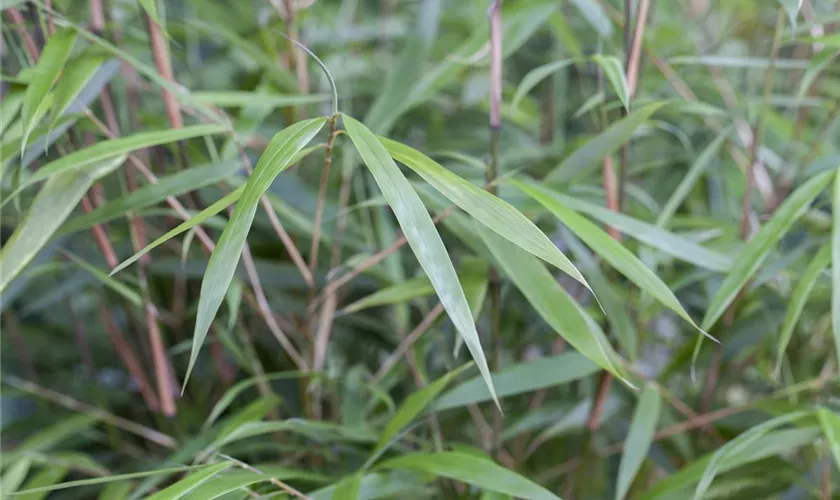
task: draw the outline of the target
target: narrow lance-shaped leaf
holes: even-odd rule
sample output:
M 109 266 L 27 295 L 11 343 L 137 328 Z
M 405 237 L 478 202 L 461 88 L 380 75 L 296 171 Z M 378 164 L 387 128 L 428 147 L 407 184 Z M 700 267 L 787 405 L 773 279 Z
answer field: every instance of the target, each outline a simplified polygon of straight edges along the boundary
M 415 256 L 432 283 L 444 307 L 456 328 L 464 340 L 498 406 L 487 363 L 466 298 L 448 254 L 430 216 L 419 197 L 377 137 L 361 123 L 343 114 L 347 132 L 392 209 Z
M 44 246 L 76 206 L 94 181 L 117 168 L 124 160 L 123 156 L 90 165 L 80 170 L 66 172 L 52 177 L 41 189 L 33 201 L 26 215 L 0 252 L 0 292 L 4 289 L 23 269 Z
M 170 239 L 199 225 L 221 212 L 241 197 L 244 191 L 244 186 L 228 194 L 195 215 L 188 220 L 183 222 L 154 241 L 121 263 L 110 272 L 111 277 L 112 276 L 133 263 L 158 246 L 164 243 Z
M 590 288 L 584 277 L 571 262 L 542 231 L 520 212 L 508 203 L 458 176 L 418 151 L 397 142 L 385 139 L 381 139 L 389 153 L 398 161 L 405 164 L 441 193 L 477 220 L 516 245 L 550 263 L 571 276 L 588 288 Z
M 496 464 L 488 458 L 462 452 L 443 452 L 427 454 L 419 453 L 406 455 L 389 460 L 381 464 L 379 468 L 414 470 L 448 478 L 471 484 L 481 489 L 513 495 L 519 498 L 531 500 L 561 500 L 557 496 L 539 485 L 514 472 Z
M 515 109 L 521 100 L 536 86 L 550 75 L 574 63 L 577 60 L 571 59 L 564 59 L 566 60 L 555 61 L 536 68 L 528 72 L 522 80 L 517 88 L 513 98 L 511 106 Z
M 476 229 L 498 263 L 506 274 L 525 296 L 528 301 L 551 327 L 582 354 L 626 382 L 627 380 L 618 357 L 598 326 L 569 295 L 539 260 L 484 227 L 476 225 Z
M 624 107 L 629 113 L 630 105 L 630 100 L 628 84 L 622 63 L 616 56 L 605 56 L 600 54 L 596 54 L 592 56 L 594 62 L 601 67 L 619 99 Z
M 564 160 L 545 178 L 546 182 L 553 183 L 567 181 L 595 165 L 605 157 L 615 152 L 632 137 L 638 127 L 667 103 L 661 102 L 656 102 L 644 106 L 630 113 L 627 117 L 615 122 L 598 135 L 576 150 Z
M 229 468 L 233 465 L 230 461 L 207 466 L 187 476 L 183 479 L 177 482 L 153 495 L 147 497 L 147 500 L 178 500 L 185 497 L 203 484 L 209 481 L 217 474 Z
M 821 406 L 817 411 L 817 415 L 826 440 L 830 450 L 837 469 L 840 470 L 840 416 L 831 410 Z
M 831 182 L 834 171 L 829 171 L 815 176 L 797 189 L 781 204 L 772 217 L 750 241 L 746 243 L 739 253 L 737 260 L 710 302 L 701 326 L 705 330 L 710 329 L 722 315 L 743 286 L 759 267 L 775 245 L 799 217 L 804 214 L 810 204 L 823 189 Z M 840 226 L 836 226 L 836 231 L 840 231 Z
M 622 500 L 626 497 L 634 478 L 638 472 L 647 456 L 658 420 L 661 403 L 658 391 L 654 385 L 647 385 L 643 390 L 639 398 L 625 443 L 624 452 L 619 467 L 618 478 L 615 499 Z
M 718 152 L 729 131 L 727 130 L 722 132 L 702 151 L 665 204 L 656 220 L 656 225 L 660 227 L 665 227 L 678 208 L 683 202 L 700 177 L 705 171 Z
M 23 486 L 24 490 L 46 487 L 56 484 L 64 478 L 68 471 L 66 467 L 51 465 L 45 465 L 40 471 L 29 479 Z M 21 500 L 44 500 L 47 496 L 49 492 L 38 492 L 20 495 L 17 498 Z
M 184 385 L 186 384 L 196 360 L 201 346 L 221 304 L 235 272 L 261 196 L 269 187 L 278 174 L 287 168 L 297 152 L 303 149 L 320 130 L 327 121 L 322 117 L 299 122 L 284 129 L 274 136 L 258 162 L 236 205 L 230 220 L 226 226 L 211 256 L 201 285 L 195 329 L 189 363 Z
M 693 326 L 698 327 L 670 289 L 643 263 L 620 243 L 590 221 L 564 206 L 551 196 L 549 191 L 535 183 L 526 184 L 520 181 L 511 181 L 524 192 L 541 204 L 566 225 L 596 253 L 644 291 L 650 294 Z
M 835 343 L 836 353 L 840 354 L 840 169 L 837 169 L 837 173 L 834 174 L 833 205 L 833 217 L 831 241 L 832 285 L 831 313 L 832 315 L 832 330 Z M 831 174 L 831 172 L 826 172 L 826 174 Z
M 34 69 L 33 74 L 24 96 L 22 112 L 23 136 L 21 152 L 25 151 L 28 136 L 36 124 L 35 116 L 44 113 L 43 107 L 50 89 L 58 78 L 73 48 L 76 38 L 75 30 L 62 28 L 49 38 Z
M 363 477 L 363 473 L 357 473 L 343 479 L 338 483 L 332 496 L 332 500 L 358 500 L 362 484 Z
M 791 294 L 786 316 L 782 326 L 777 351 L 776 365 L 774 371 L 777 378 L 780 372 L 783 356 L 791 339 L 797 323 L 807 301 L 811 291 L 822 273 L 831 262 L 831 252 L 832 248 L 830 244 L 826 244 L 813 258 L 802 275 L 796 287 Z
M 377 445 L 374 450 L 374 455 L 380 450 L 387 446 L 394 436 L 398 433 L 420 414 L 449 384 L 454 379 L 461 373 L 473 364 L 470 363 L 452 371 L 441 377 L 437 380 L 418 391 L 410 395 L 405 401 L 383 430 Z
M 39 182 L 61 172 L 78 169 L 87 165 L 144 148 L 183 140 L 196 137 L 224 132 L 226 128 L 216 125 L 196 125 L 178 129 L 169 129 L 161 131 L 145 132 L 126 137 L 99 142 L 89 147 L 77 151 L 46 164 L 40 168 L 9 196 L 16 196 L 20 191 L 31 185 Z
M 152 476 L 164 476 L 179 472 L 198 469 L 206 466 L 181 466 L 162 469 L 153 470 L 131 473 L 106 476 L 66 482 L 53 485 L 35 488 L 28 490 L 19 492 L 20 494 L 46 492 L 85 486 L 92 486 L 102 484 L 106 484 Z
M 595 30 L 598 34 L 600 38 L 606 39 L 611 36 L 613 28 L 610 20 L 600 3 L 596 0 L 571 0 L 571 2 L 580 12 L 583 16 Z
M 93 56 L 84 56 L 76 58 L 68 62 L 61 77 L 57 83 L 53 92 L 53 100 L 50 113 L 50 127 L 54 127 L 60 117 L 82 91 L 100 68 L 105 60 L 104 56 L 97 55 Z

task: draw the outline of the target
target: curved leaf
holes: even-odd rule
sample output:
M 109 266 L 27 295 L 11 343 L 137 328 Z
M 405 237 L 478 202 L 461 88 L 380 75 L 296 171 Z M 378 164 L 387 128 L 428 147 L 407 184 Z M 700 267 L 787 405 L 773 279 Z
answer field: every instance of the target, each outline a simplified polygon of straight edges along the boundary
M 217 474 L 229 468 L 233 465 L 230 461 L 206 466 L 153 495 L 148 496 L 146 500 L 177 500 L 185 497 L 190 494 L 199 487 L 212 479 Z
M 618 478 L 615 499 L 622 500 L 626 497 L 634 478 L 647 456 L 658 420 L 661 403 L 657 388 L 652 385 L 647 385 L 643 390 L 638 401 L 624 446 L 624 452 L 619 467 Z
M 566 59 L 545 64 L 530 71 L 525 75 L 516 90 L 511 105 L 515 109 L 522 99 L 526 95 L 541 82 L 552 74 L 576 62 L 576 59 Z
M 373 175 L 384 196 L 393 210 L 411 248 L 435 289 L 442 304 L 465 342 L 498 406 L 487 363 L 465 295 L 442 241 L 426 209 L 418 196 L 378 138 L 361 123 L 344 114 L 345 127 L 357 150 Z

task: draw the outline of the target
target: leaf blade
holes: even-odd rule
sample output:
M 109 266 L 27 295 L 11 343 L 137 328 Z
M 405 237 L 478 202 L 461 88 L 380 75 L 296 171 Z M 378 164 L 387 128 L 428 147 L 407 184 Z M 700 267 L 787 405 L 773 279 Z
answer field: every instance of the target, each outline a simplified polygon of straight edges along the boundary
M 617 500 L 622 500 L 626 497 L 634 478 L 647 456 L 648 450 L 652 442 L 658 419 L 661 403 L 658 391 L 655 386 L 649 384 L 643 389 L 634 413 L 624 448 L 625 450 L 619 466 L 618 481 L 615 498 Z

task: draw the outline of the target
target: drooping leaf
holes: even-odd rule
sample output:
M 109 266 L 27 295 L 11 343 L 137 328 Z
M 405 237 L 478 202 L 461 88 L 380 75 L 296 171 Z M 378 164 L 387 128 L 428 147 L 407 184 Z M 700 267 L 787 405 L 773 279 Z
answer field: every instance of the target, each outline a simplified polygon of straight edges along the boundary
M 818 419 L 836 466 L 840 471 L 840 417 L 836 412 L 824 407 L 820 407 L 817 411 Z
M 775 371 L 777 377 L 780 372 L 783 357 L 794 331 L 799 318 L 809 297 L 811 291 L 822 273 L 831 262 L 831 245 L 827 244 L 820 249 L 811 261 L 791 294 L 787 311 L 781 330 L 777 351 Z
M 840 56 L 840 50 L 836 47 L 825 47 L 812 57 L 807 69 L 800 80 L 797 95 L 797 99 L 803 99 L 814 82 L 823 71 L 831 66 L 834 61 Z
M 308 373 L 296 371 L 290 371 L 288 372 L 282 372 L 253 377 L 239 382 L 226 391 L 222 397 L 217 401 L 207 418 L 204 424 L 205 429 L 210 427 L 228 407 L 232 404 L 236 397 L 249 388 L 261 383 L 265 383 L 277 380 L 297 378 L 317 375 L 314 373 Z
M 628 84 L 622 63 L 616 56 L 605 56 L 600 54 L 596 54 L 592 56 L 593 61 L 600 66 L 625 109 L 629 112 L 630 108 L 630 97 Z
M 382 288 L 371 294 L 356 301 L 344 308 L 344 313 L 351 313 L 358 312 L 367 308 L 409 301 L 416 298 L 423 297 L 433 294 L 435 290 L 426 276 L 422 276 L 386 287 Z
M 244 186 L 225 196 L 166 233 L 121 263 L 110 272 L 111 277 L 112 276 L 138 260 L 153 249 L 174 237 L 199 225 L 221 212 L 233 203 L 240 199 L 244 191 Z
M 751 240 L 746 243 L 739 253 L 735 262 L 720 287 L 710 301 L 701 325 L 704 330 L 709 330 L 719 319 L 743 286 L 758 268 L 776 244 L 796 220 L 804 214 L 810 204 L 816 197 L 831 181 L 835 172 L 824 172 L 814 177 L 798 188 L 780 205 L 771 218 Z
M 381 464 L 379 468 L 392 469 L 406 469 L 428 473 L 466 483 L 471 484 L 481 489 L 513 495 L 519 498 L 534 500 L 559 500 L 559 498 L 541 486 L 512 471 L 496 464 L 488 458 L 460 452 L 442 452 L 426 454 L 422 453 L 409 454 L 386 461 Z
M 505 368 L 491 377 L 500 398 L 526 393 L 586 378 L 598 372 L 598 366 L 579 353 L 565 353 L 556 356 L 541 358 L 516 364 Z M 491 397 L 479 375 L 448 391 L 432 405 L 432 411 L 440 411 L 490 401 Z
M 513 282 L 539 314 L 552 328 L 582 354 L 620 379 L 628 381 L 617 355 L 603 333 L 594 321 L 588 317 L 581 307 L 557 281 L 539 260 L 486 228 L 476 225 L 479 234 L 504 272 Z
M 655 112 L 663 107 L 667 103 L 661 102 L 655 102 L 636 109 L 624 118 L 613 123 L 602 132 L 587 142 L 562 161 L 559 165 L 546 176 L 545 181 L 549 183 L 554 183 L 567 181 L 595 165 L 609 155 L 616 151 L 631 138 L 641 124 L 650 118 Z
M 463 291 L 445 247 L 427 211 L 419 197 L 380 141 L 369 129 L 351 117 L 344 115 L 344 124 L 350 137 L 390 205 L 411 248 L 423 269 L 428 276 L 450 318 L 463 338 L 497 404 L 487 362 Z
M 549 76 L 554 73 L 576 62 L 574 59 L 566 59 L 545 64 L 530 71 L 525 75 L 519 84 L 512 100 L 511 107 L 517 108 L 521 100 L 535 87 Z
M 387 139 L 381 139 L 390 154 L 398 161 L 408 166 L 441 193 L 487 227 L 518 246 L 562 270 L 589 288 L 585 279 L 566 256 L 562 254 L 553 242 L 526 217 L 505 201 L 468 182 L 421 153 L 409 147 Z
M 617 500 L 623 500 L 627 495 L 635 477 L 647 456 L 658 420 L 661 402 L 657 389 L 652 385 L 647 385 L 643 390 L 639 398 L 624 447 L 624 453 L 620 463 L 615 498 Z
M 205 466 L 180 466 L 175 467 L 146 471 L 107 476 L 66 482 L 32 489 L 18 492 L 19 494 L 30 493 L 46 492 L 78 487 L 114 483 L 134 479 L 152 476 L 161 476 L 186 471 L 200 469 Z
M 186 477 L 153 495 L 147 497 L 147 500 L 176 500 L 185 498 L 202 485 L 210 481 L 213 477 L 234 465 L 230 461 L 220 463 L 206 466 L 186 476 Z
M 21 114 L 22 118 L 23 132 L 21 151 L 25 152 L 28 136 L 36 124 L 36 116 L 42 116 L 46 111 L 43 107 L 46 102 L 46 98 L 50 90 L 59 77 L 63 68 L 73 49 L 76 38 L 76 32 L 71 29 L 62 28 L 47 40 L 37 64 L 34 68 L 31 80 L 25 92 Z
M 326 118 L 315 118 L 294 124 L 280 131 L 271 141 L 258 162 L 235 207 L 232 215 L 211 256 L 202 282 L 198 305 L 198 309 L 189 364 L 184 382 L 186 384 L 196 360 L 201 346 L 221 304 L 235 272 L 261 196 L 269 187 L 278 174 L 290 166 L 295 154 L 302 150 L 320 130 L 326 122 Z
M 551 196 L 551 192 L 535 183 L 526 183 L 513 179 L 514 184 L 545 207 L 560 220 L 595 252 L 626 277 L 644 291 L 650 294 L 693 326 L 698 328 L 694 321 L 665 283 L 643 263 L 620 243 L 590 221 L 566 207 Z
M 717 450 L 709 462 L 695 490 L 694 500 L 701 500 L 704 496 L 712 482 L 725 463 L 741 453 L 770 432 L 781 426 L 807 416 L 809 412 L 799 411 L 777 417 L 755 426 L 731 440 Z
M 121 156 L 90 164 L 83 168 L 61 173 L 50 178 L 41 189 L 29 208 L 26 216 L 0 251 L 0 292 L 4 289 L 24 268 L 44 246 L 76 206 L 94 181 L 116 169 L 125 159 Z
M 51 162 L 41 167 L 14 191 L 10 196 L 14 196 L 27 187 L 65 171 L 77 170 L 91 164 L 126 154 L 139 149 L 223 132 L 225 128 L 215 125 L 196 125 L 177 129 L 170 129 L 161 131 L 137 133 L 131 136 L 98 142 L 91 146 L 76 151 Z
M 142 299 L 139 293 L 127 285 L 111 277 L 105 272 L 78 256 L 70 252 L 64 252 L 67 257 L 80 267 L 90 273 L 106 286 L 124 298 L 135 306 L 140 307 L 142 303 Z
M 373 454 L 386 447 L 395 436 L 421 413 L 451 382 L 466 369 L 472 365 L 468 364 L 460 367 L 450 372 L 418 391 L 410 395 L 404 402 L 382 431 L 378 442 L 374 450 Z

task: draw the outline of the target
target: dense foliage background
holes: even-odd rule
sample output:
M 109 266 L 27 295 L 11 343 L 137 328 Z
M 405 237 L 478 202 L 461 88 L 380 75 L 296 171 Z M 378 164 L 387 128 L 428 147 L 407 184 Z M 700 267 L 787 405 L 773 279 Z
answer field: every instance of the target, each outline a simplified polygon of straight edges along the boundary
M 840 421 L 837 377 L 840 343 L 840 41 L 838 0 L 503 0 L 242 0 L 2 0 L 0 140 L 2 344 L 2 489 L 3 498 L 241 498 L 828 499 L 840 491 Z

